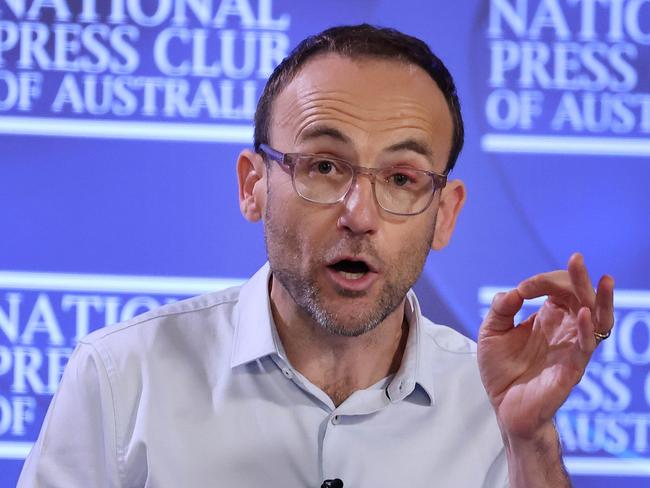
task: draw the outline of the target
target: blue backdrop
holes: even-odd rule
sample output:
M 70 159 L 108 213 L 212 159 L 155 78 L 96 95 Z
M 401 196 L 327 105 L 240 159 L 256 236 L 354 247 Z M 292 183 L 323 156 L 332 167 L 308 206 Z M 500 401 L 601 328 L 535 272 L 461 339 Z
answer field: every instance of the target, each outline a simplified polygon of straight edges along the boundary
M 650 195 L 646 189 L 650 174 L 650 0 L 528 0 L 384 1 L 376 0 L 303 2 L 280 0 L 0 0 L 0 487 L 14 486 L 25 455 L 37 434 L 66 360 L 80 335 L 169 301 L 237 283 L 251 275 L 265 260 L 261 226 L 245 223 L 238 210 L 234 164 L 240 148 L 251 145 L 253 109 L 266 77 L 292 46 L 304 37 L 334 24 L 366 22 L 394 27 L 426 40 L 447 64 L 456 78 L 466 123 L 467 143 L 453 175 L 467 182 L 469 197 L 450 247 L 430 256 L 417 287 L 427 315 L 474 336 L 494 292 L 535 273 L 564 266 L 572 251 L 583 251 L 594 279 L 606 271 L 616 277 L 616 330 L 599 348 L 585 376 L 557 417 L 567 465 L 577 487 L 647 486 L 650 481 Z

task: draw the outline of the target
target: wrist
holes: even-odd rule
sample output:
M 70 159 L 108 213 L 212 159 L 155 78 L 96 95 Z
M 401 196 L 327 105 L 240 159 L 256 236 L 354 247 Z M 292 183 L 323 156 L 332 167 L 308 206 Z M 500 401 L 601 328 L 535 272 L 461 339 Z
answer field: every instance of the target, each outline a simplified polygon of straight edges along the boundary
M 512 487 L 540 488 L 549 486 L 558 487 L 570 487 L 571 484 L 563 463 L 559 436 L 552 421 L 548 421 L 534 431 L 524 436 L 511 433 L 502 430 L 502 434 L 508 463 L 509 478 Z
M 553 421 L 549 420 L 532 430 L 528 430 L 524 432 L 520 431 L 511 431 L 499 423 L 506 450 L 511 449 L 531 449 L 547 451 L 554 448 L 560 451 L 560 443 L 558 434 Z

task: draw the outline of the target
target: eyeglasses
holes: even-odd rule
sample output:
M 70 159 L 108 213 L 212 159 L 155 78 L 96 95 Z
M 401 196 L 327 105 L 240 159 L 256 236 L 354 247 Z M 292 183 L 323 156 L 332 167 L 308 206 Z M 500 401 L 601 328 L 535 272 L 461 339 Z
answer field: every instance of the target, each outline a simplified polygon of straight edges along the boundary
M 436 191 L 441 190 L 446 184 L 447 176 L 432 172 L 399 165 L 386 168 L 368 168 L 354 165 L 345 160 L 316 154 L 282 153 L 262 143 L 258 149 L 270 159 L 276 161 L 286 171 L 291 173 L 293 186 L 298 195 L 309 202 L 326 205 L 337 204 L 345 199 L 359 174 L 367 175 L 371 181 L 375 200 L 381 208 L 392 214 L 408 216 L 420 214 L 426 210 L 433 200 Z

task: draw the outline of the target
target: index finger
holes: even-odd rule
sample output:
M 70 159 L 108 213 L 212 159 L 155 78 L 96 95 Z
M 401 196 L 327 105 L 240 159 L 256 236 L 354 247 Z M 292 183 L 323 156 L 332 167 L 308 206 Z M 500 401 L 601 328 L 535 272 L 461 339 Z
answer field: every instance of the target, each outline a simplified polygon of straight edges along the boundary
M 519 283 L 517 289 L 523 298 L 527 299 L 536 298 L 547 295 L 550 296 L 571 297 L 575 300 L 571 279 L 567 272 L 568 271 L 559 270 L 537 274 L 528 278 Z

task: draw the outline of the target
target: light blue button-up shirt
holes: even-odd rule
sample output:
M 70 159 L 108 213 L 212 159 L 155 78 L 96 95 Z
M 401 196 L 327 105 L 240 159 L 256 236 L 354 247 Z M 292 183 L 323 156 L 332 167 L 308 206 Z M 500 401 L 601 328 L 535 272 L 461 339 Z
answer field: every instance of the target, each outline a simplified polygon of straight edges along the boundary
M 273 324 L 268 293 L 269 269 L 267 264 L 244 286 L 171 304 L 118 325 L 98 330 L 80 342 L 69 363 L 47 415 L 40 436 L 26 462 L 18 486 L 77 488 L 116 487 L 186 488 L 227 487 L 319 487 L 324 479 L 341 478 L 346 488 L 409 487 L 507 487 L 507 468 L 501 437 L 478 373 L 474 343 L 451 329 L 433 324 L 421 315 L 416 296 L 410 291 L 407 298 L 408 341 L 399 372 L 365 390 L 357 391 L 336 408 L 329 397 L 290 365 Z

